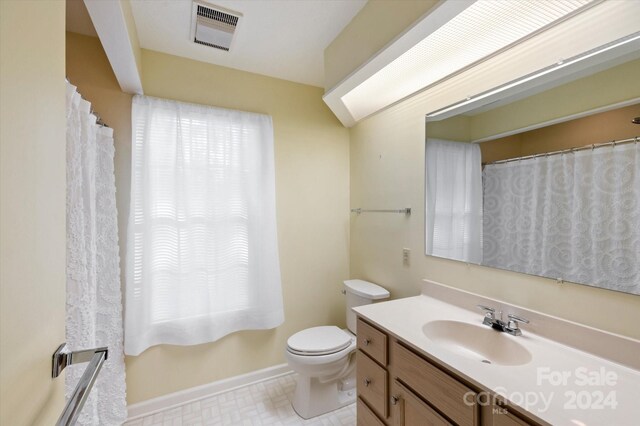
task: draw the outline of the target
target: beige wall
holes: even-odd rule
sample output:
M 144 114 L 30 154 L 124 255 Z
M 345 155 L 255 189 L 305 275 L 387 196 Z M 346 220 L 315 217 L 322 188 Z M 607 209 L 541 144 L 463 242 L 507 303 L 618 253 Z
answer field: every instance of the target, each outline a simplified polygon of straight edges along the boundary
M 409 206 L 413 208 L 412 216 L 364 214 L 351 219 L 350 267 L 352 276 L 376 282 L 390 289 L 394 298 L 418 294 L 423 277 L 456 287 L 613 332 L 640 339 L 640 297 L 571 283 L 559 285 L 553 280 L 432 257 L 424 256 L 424 152 L 426 103 L 408 100 L 362 121 L 350 129 L 351 147 L 351 206 L 367 208 L 398 208 Z M 618 88 L 625 80 L 618 78 L 605 80 L 605 87 L 600 87 L 576 98 L 557 101 L 546 98 L 548 108 L 544 109 L 544 94 L 534 103 L 540 106 L 540 112 L 530 115 L 528 110 L 519 109 L 519 117 L 514 107 L 510 110 L 512 122 L 530 124 L 537 119 L 544 121 L 555 117 L 548 110 L 561 110 L 568 114 L 591 110 L 605 92 L 611 102 L 618 102 L 640 96 L 638 84 Z M 473 133 L 461 118 L 456 135 L 463 139 Z M 403 267 L 402 260 L 402 248 L 411 248 L 411 266 Z M 506 129 L 484 127 L 483 131 L 498 133 Z M 441 125 L 439 137 L 445 137 L 448 125 Z M 627 68 L 638 67 L 636 61 Z
M 287 338 L 296 331 L 315 325 L 344 324 L 344 301 L 340 292 L 342 281 L 348 277 L 349 199 L 349 135 L 322 101 L 322 89 L 207 64 L 150 51 L 142 50 L 143 86 L 146 95 L 268 114 L 273 117 L 275 141 L 276 185 L 278 232 L 286 322 L 276 329 L 267 331 L 247 331 L 231 334 L 214 343 L 194 346 L 155 346 L 137 357 L 127 357 L 127 399 L 132 403 L 285 362 L 284 353 Z M 116 172 L 120 175 L 130 173 L 123 166 Z M 118 187 L 119 194 L 130 188 Z M 121 220 L 120 226 L 125 227 L 127 223 Z
M 51 376 L 51 355 L 65 337 L 65 156 L 65 112 L 64 51 L 65 3 L 58 1 L 1 0 L 0 5 L 0 183 L 0 425 L 53 425 L 64 407 L 64 375 L 54 380 Z
M 412 24 L 420 18 L 436 4 L 438 0 L 370 0 L 325 50 L 325 89 L 330 89 L 366 62 L 379 51 L 401 34 Z

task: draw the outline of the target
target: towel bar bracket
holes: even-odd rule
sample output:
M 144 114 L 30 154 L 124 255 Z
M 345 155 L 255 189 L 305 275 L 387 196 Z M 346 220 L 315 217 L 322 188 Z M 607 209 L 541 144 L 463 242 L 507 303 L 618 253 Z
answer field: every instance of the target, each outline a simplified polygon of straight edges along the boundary
M 91 361 L 94 355 L 104 352 L 104 360 L 108 358 L 108 347 L 101 347 L 93 349 L 74 351 L 69 351 L 65 342 L 57 348 L 52 357 L 52 378 L 57 378 L 67 366 Z
M 61 415 L 55 426 L 74 426 L 83 408 L 85 403 L 102 367 L 108 356 L 108 347 L 101 347 L 93 349 L 74 351 L 69 351 L 65 342 L 57 348 L 52 357 L 52 378 L 58 377 L 65 368 L 70 365 L 82 363 L 88 363 L 88 365 L 78 382 L 73 392 L 68 399 Z

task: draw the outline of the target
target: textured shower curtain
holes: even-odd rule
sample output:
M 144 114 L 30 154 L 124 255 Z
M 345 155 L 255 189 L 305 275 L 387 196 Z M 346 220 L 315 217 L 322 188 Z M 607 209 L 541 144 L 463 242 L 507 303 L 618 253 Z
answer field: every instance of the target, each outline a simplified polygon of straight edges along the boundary
M 125 383 L 121 294 L 115 192 L 113 130 L 97 125 L 95 116 L 90 113 L 90 103 L 82 99 L 75 87 L 67 83 L 67 284 L 66 307 L 66 341 L 70 351 L 108 346 L 108 356 L 81 414 L 78 424 L 91 425 L 121 425 L 126 419 Z M 66 395 L 70 397 L 87 364 L 72 365 L 66 369 Z
M 609 146 L 559 155 L 545 156 L 499 164 L 487 165 L 484 170 L 484 238 L 483 265 L 597 286 L 631 293 L 640 294 L 640 142 L 625 145 Z

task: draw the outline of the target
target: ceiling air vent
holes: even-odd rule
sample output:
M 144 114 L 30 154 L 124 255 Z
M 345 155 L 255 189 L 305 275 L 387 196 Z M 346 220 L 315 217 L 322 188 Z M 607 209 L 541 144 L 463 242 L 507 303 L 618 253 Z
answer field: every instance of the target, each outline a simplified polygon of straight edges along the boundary
M 195 43 L 226 51 L 230 50 L 231 45 L 241 14 L 218 6 L 206 4 L 201 2 L 193 2 L 191 38 Z

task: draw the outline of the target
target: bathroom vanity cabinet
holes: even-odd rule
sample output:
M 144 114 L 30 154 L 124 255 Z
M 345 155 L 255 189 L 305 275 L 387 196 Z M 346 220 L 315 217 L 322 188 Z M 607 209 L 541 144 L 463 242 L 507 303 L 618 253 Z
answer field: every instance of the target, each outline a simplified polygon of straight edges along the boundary
M 357 426 L 416 426 L 439 425 L 478 426 L 521 426 L 542 424 L 535 421 L 526 413 L 498 402 L 487 404 L 489 393 L 469 383 L 433 360 L 412 348 L 410 344 L 384 332 L 370 323 L 359 317 L 357 327 L 357 389 L 358 393 L 357 408 Z

